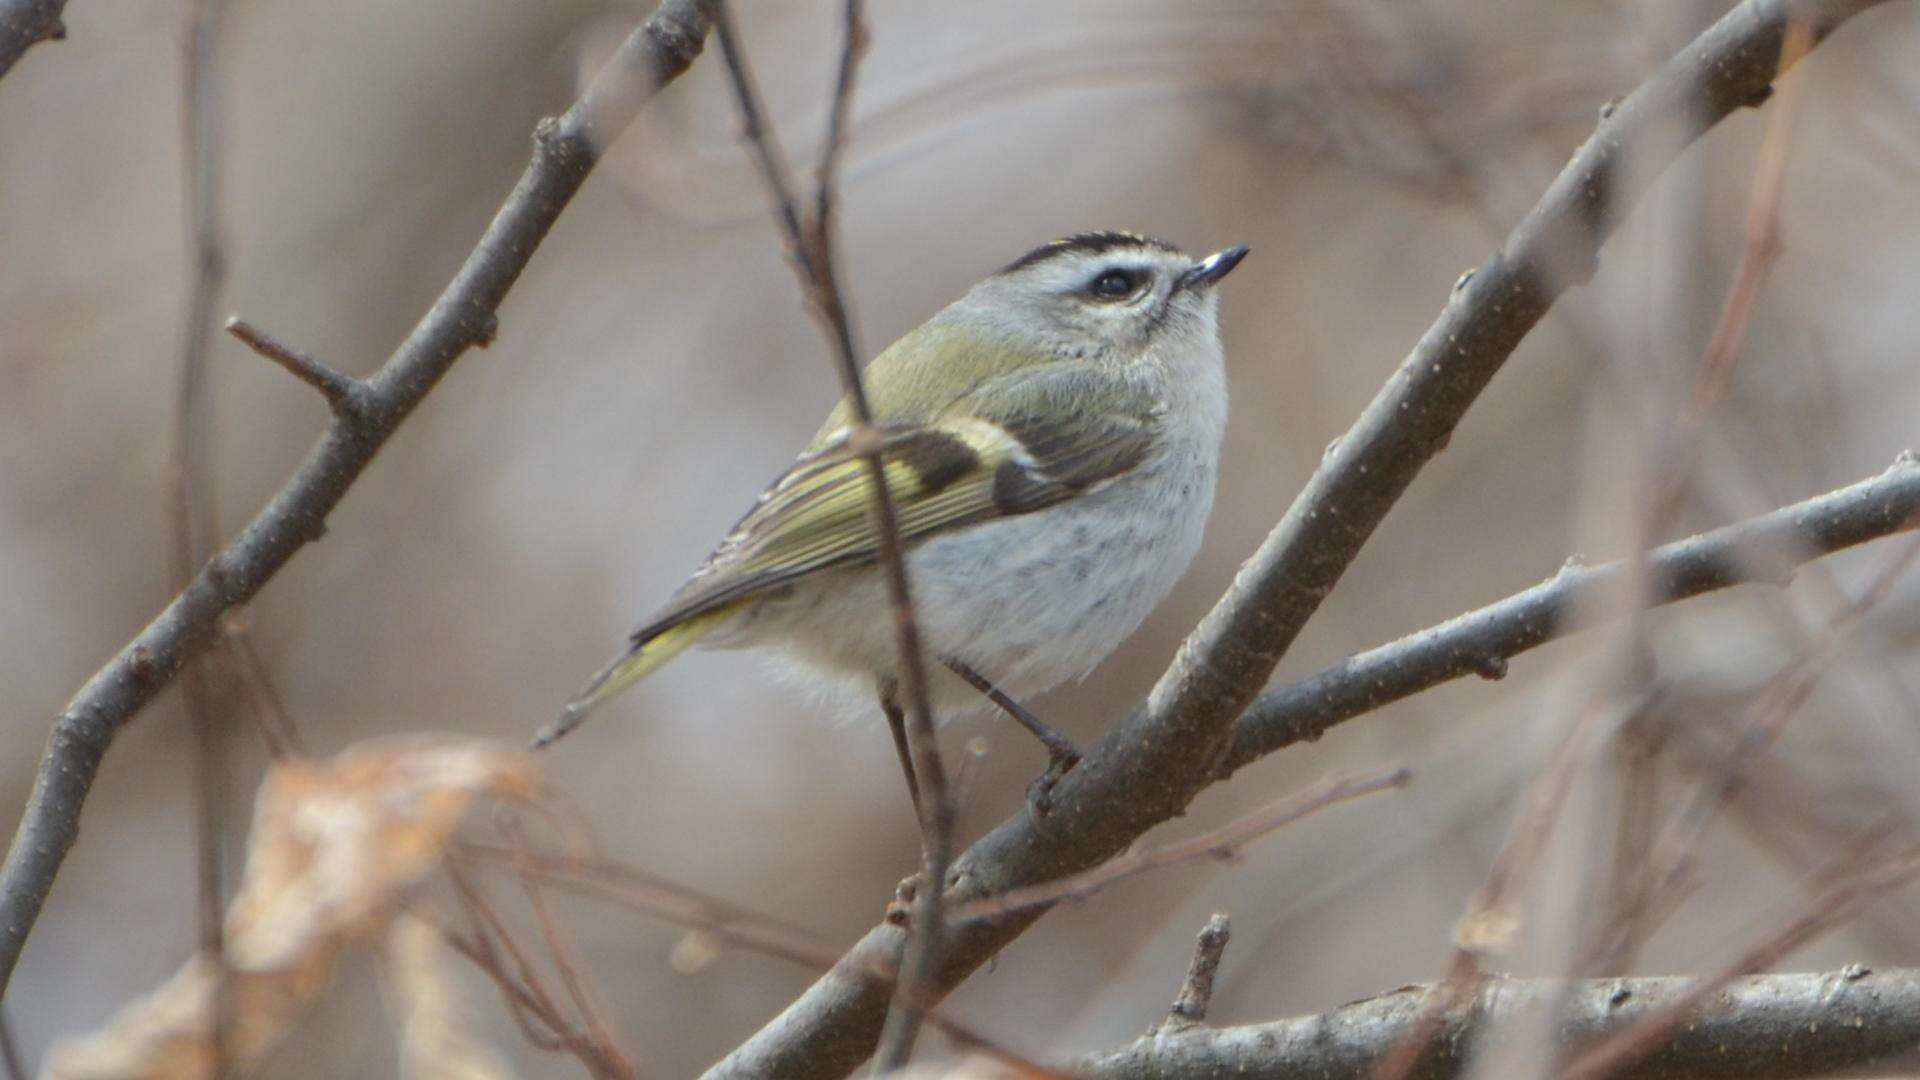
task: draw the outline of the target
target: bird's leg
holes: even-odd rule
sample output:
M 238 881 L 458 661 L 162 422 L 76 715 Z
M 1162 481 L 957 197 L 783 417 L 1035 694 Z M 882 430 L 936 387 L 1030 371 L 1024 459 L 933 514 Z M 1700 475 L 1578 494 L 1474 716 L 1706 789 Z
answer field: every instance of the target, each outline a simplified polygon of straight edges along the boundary
M 898 686 L 892 679 L 882 679 L 878 686 L 880 706 L 887 718 L 907 786 L 917 822 L 921 820 L 920 792 L 905 725 L 905 713 L 898 700 Z M 919 881 L 919 875 L 915 874 L 903 879 L 896 888 L 896 896 L 886 907 L 886 921 L 896 925 L 905 925 Z
M 1042 743 L 1049 755 L 1049 765 L 1032 789 L 1036 796 L 1036 801 L 1044 810 L 1047 794 L 1058 780 L 1079 763 L 1082 755 L 1069 739 L 1037 718 L 1023 706 L 999 689 L 990 681 L 966 664 L 953 658 L 943 658 L 943 663 L 1031 733 Z
M 887 718 L 915 814 L 916 821 L 920 820 L 920 793 L 905 726 L 905 713 L 898 700 L 897 685 L 892 679 L 883 679 L 878 686 L 880 706 Z

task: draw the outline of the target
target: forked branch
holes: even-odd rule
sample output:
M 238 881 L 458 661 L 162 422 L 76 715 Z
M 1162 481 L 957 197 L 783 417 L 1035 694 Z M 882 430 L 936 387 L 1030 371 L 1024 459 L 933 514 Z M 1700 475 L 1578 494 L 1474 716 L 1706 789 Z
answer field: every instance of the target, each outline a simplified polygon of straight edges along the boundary
M 1450 294 L 1446 308 L 1326 460 L 1222 600 L 1187 640 L 1152 694 L 1054 788 L 1052 811 L 1044 825 L 1023 814 L 1004 822 L 954 863 L 968 900 L 1078 873 L 1109 859 L 1154 826 L 1182 812 L 1215 779 L 1237 722 L 1296 636 L 1427 461 L 1445 446 L 1472 403 L 1559 296 L 1591 275 L 1603 243 L 1678 153 L 1730 113 L 1763 98 L 1782 68 L 1782 43 L 1789 23 L 1803 19 L 1817 43 L 1850 17 L 1884 0 L 1748 0 L 1710 28 L 1608 113 L 1531 212 L 1470 280 Z M 849 1073 L 873 1052 L 887 1004 L 868 984 L 828 976 L 710 1071 L 711 1076 L 835 1077 Z M 931 993 L 949 990 L 1024 931 L 1040 910 L 998 921 L 969 924 L 950 935 Z M 852 949 L 850 963 L 899 956 L 900 929 L 882 924 Z
M 667 0 L 633 32 L 565 115 L 538 126 L 532 161 L 448 286 L 385 364 L 366 380 L 365 407 L 351 424 L 337 416 L 288 482 L 147 626 L 81 688 L 54 722 L 29 802 L 0 872 L 0 994 L 8 981 L 65 855 L 78 837 L 79 816 L 99 766 L 118 729 L 169 684 L 186 661 L 204 652 L 215 638 L 222 614 L 251 600 L 302 547 L 322 533 L 325 521 L 389 437 L 467 350 L 492 340 L 499 306 L 609 143 L 661 87 L 687 69 L 702 48 L 711 20 L 710 0 Z M 0 71 L 11 58 L 0 50 Z

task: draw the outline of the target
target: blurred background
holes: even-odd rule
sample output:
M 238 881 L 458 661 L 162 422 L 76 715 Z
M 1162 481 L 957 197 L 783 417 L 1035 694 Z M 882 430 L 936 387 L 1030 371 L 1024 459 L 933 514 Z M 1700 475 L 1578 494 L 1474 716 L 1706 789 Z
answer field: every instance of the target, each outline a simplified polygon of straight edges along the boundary
M 1134 228 L 1203 252 L 1242 242 L 1255 249 L 1223 294 L 1233 411 L 1218 502 L 1200 560 L 1141 632 L 1086 682 L 1030 704 L 1085 744 L 1141 697 L 1319 461 L 1439 311 L 1460 272 L 1481 262 L 1617 98 L 1728 7 L 1698 0 L 1200 2 L 896 2 L 874 5 L 842 187 L 841 267 L 868 354 L 1028 247 L 1081 228 Z M 459 364 L 251 613 L 255 637 L 310 747 L 325 754 L 382 733 L 446 730 L 518 742 L 546 719 L 698 561 L 837 399 L 827 352 L 800 303 L 711 51 L 614 147 L 504 304 L 498 341 Z M 73 0 L 67 41 L 32 49 L 0 88 L 0 807 L 22 804 L 51 719 L 73 690 L 166 601 L 165 467 L 187 268 L 181 141 L 181 3 Z M 1211 1019 L 1236 1023 L 1312 1011 L 1442 973 L 1453 927 L 1513 824 L 1516 799 L 1595 690 L 1597 634 L 1518 659 L 1504 683 L 1456 683 L 1248 768 L 1155 837 L 1187 836 L 1335 771 L 1406 762 L 1413 787 L 1328 811 L 1251 847 L 1238 862 L 1149 876 L 1053 913 L 958 993 L 953 1015 L 1025 1054 L 1051 1060 L 1129 1040 L 1164 1014 L 1207 914 L 1230 912 L 1235 928 Z M 377 367 L 441 289 L 525 164 L 533 123 L 563 107 L 645 4 L 258 0 L 233 6 L 221 44 L 229 310 L 355 374 Z M 1690 150 L 1606 251 L 1599 274 L 1534 333 L 1376 536 L 1280 670 L 1288 678 L 1534 584 L 1577 551 L 1596 561 L 1625 552 L 1646 500 L 1650 438 L 1682 402 L 1738 260 L 1764 111 L 1746 110 Z M 1915 443 L 1920 390 L 1920 9 L 1896 2 L 1855 20 L 1807 61 L 1780 213 L 1785 241 L 1672 536 L 1752 515 L 1874 474 Z M 672 665 L 551 754 L 552 772 L 611 856 L 850 942 L 870 926 L 917 858 L 918 838 L 883 724 L 828 719 L 797 705 L 752 655 L 708 652 Z M 103 769 L 75 847 L 15 977 L 7 1016 L 29 1060 L 166 978 L 195 945 L 188 739 L 177 691 L 125 729 Z M 805 970 L 733 953 L 689 975 L 667 963 L 684 931 L 602 903 L 562 902 L 616 1029 L 658 1076 L 690 1075 L 748 1035 L 812 980 Z M 1778 750 L 1841 831 L 1912 807 L 1920 588 L 1901 587 L 1867 619 Z M 1901 546 L 1892 540 L 1824 563 L 1790 590 L 1739 590 L 1658 613 L 1648 632 L 1674 717 L 1710 715 L 1758 690 Z M 211 356 L 215 500 L 231 530 L 278 488 L 327 418 L 314 394 L 223 336 Z M 1734 814 L 1708 839 L 1696 895 L 1633 962 L 1647 973 L 1713 969 L 1785 911 L 1810 867 Z M 771 111 L 798 166 L 811 166 L 831 84 L 839 5 L 743 0 L 737 13 Z M 288 1077 L 389 1074 L 396 1059 L 374 964 L 360 960 L 267 1070 Z M 948 745 L 988 740 L 961 821 L 963 843 L 1015 811 L 1044 757 L 1017 728 L 984 720 L 946 728 Z M 1593 798 L 1574 801 L 1549 883 L 1582 896 L 1612 840 L 1610 760 L 1597 760 Z M 1911 920 L 1872 917 L 1787 959 L 1790 968 L 1920 962 Z M 528 1048 L 479 976 L 466 977 L 476 1022 L 527 1075 L 571 1075 L 576 1064 Z M 237 696 L 226 692 L 235 848 L 264 762 Z M 1517 970 L 1553 970 L 1550 949 L 1511 958 Z

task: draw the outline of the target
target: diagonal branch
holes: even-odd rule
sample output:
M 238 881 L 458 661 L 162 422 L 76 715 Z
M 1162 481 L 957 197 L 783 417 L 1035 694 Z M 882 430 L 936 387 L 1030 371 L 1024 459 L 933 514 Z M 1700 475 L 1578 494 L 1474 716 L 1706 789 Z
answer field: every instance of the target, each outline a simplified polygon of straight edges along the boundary
M 299 550 L 322 533 L 325 520 L 390 436 L 468 348 L 493 340 L 498 307 L 608 144 L 659 89 L 686 69 L 702 49 L 711 18 L 710 0 L 667 0 L 633 32 L 565 115 L 538 125 L 532 161 L 451 282 L 387 362 L 366 381 L 361 410 L 335 419 L 286 484 L 149 625 L 87 681 L 55 721 L 24 816 L 0 872 L 0 994 L 5 987 L 59 868 L 77 836 L 81 808 L 114 734 L 214 640 L 222 614 L 251 600 Z
M 1573 618 L 1587 602 L 1625 584 L 1634 570 L 1627 560 L 1590 567 L 1571 562 L 1553 578 L 1510 597 L 1348 659 L 1262 695 L 1237 723 L 1222 770 L 1225 775 L 1285 746 L 1318 738 L 1333 726 L 1441 684 L 1470 675 L 1501 678 L 1510 659 L 1582 628 Z M 1645 555 L 1644 573 L 1652 584 L 1649 603 L 1671 603 L 1743 583 L 1785 584 L 1797 566 L 1824 555 L 1920 526 L 1920 458 L 1904 454 L 1886 472 L 1842 489 L 1655 549 Z
M 1043 826 L 1023 814 L 1003 823 L 955 862 L 962 901 L 1085 870 L 1114 855 L 1150 828 L 1175 816 L 1214 778 L 1238 717 L 1249 706 L 1294 638 L 1425 463 L 1442 449 L 1474 400 L 1559 295 L 1591 275 L 1605 239 L 1674 158 L 1705 131 L 1744 105 L 1760 102 L 1779 72 L 1783 37 L 1790 20 L 1805 19 L 1817 42 L 1853 15 L 1884 0 L 1748 0 L 1715 24 L 1600 120 L 1599 127 L 1503 245 L 1449 300 L 1445 310 L 1326 460 L 1223 599 L 1192 634 L 1145 703 L 1119 724 L 1054 791 L 1054 809 Z M 710 1076 L 832 1077 L 850 1072 L 873 1051 L 886 1003 L 870 986 L 829 975 L 712 1069 Z M 945 946 L 935 991 L 951 989 L 1043 914 L 1036 909 L 1000 922 L 956 928 Z M 882 924 L 855 946 L 849 960 L 898 956 L 902 933 Z
M 1856 965 L 1833 973 L 1770 974 L 1738 978 L 1709 995 L 1682 1031 L 1616 1076 L 1763 1079 L 1849 1074 L 1890 1075 L 1920 1067 L 1920 969 L 1873 972 Z M 1163 1028 L 1123 1048 L 1078 1062 L 1078 1074 L 1091 1080 L 1160 1080 L 1166 1078 L 1370 1077 L 1383 1052 L 1403 1040 L 1419 1021 L 1430 987 L 1412 986 L 1316 1015 L 1228 1028 L 1193 1026 Z M 1445 1015 L 1435 1053 L 1422 1060 L 1421 1080 L 1443 1080 L 1467 1074 L 1477 1035 L 1535 1010 L 1558 1007 L 1562 1018 L 1555 1034 L 1563 1047 L 1577 1047 L 1631 1028 L 1695 993 L 1700 981 L 1681 977 L 1639 977 L 1586 980 L 1491 978 L 1478 983 L 1464 1006 Z
M 1013 913 L 1049 907 L 1064 900 L 1082 900 L 1112 885 L 1152 871 L 1210 859 L 1232 859 L 1252 841 L 1336 804 L 1387 790 L 1403 789 L 1412 781 L 1412 770 L 1397 766 L 1361 774 L 1326 777 L 1312 785 L 1207 832 L 1151 850 L 1125 853 L 1086 871 L 1059 880 L 1045 882 L 978 899 L 954 910 L 950 918 L 960 922 L 1006 918 Z

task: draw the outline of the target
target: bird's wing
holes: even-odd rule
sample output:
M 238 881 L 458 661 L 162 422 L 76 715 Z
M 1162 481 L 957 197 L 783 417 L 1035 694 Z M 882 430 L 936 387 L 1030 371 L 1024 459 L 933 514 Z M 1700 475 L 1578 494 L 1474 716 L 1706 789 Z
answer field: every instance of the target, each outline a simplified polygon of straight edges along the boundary
M 981 522 L 1035 511 L 1075 497 L 1138 466 L 1153 446 L 1159 421 L 1156 403 L 1113 377 L 1048 367 L 992 381 L 927 423 L 881 425 L 883 465 L 902 540 L 906 543 Z M 638 645 L 687 620 L 826 568 L 873 562 L 880 546 L 871 521 L 871 482 L 867 462 L 846 445 L 844 437 L 799 460 L 769 488 L 668 605 L 633 634 Z

